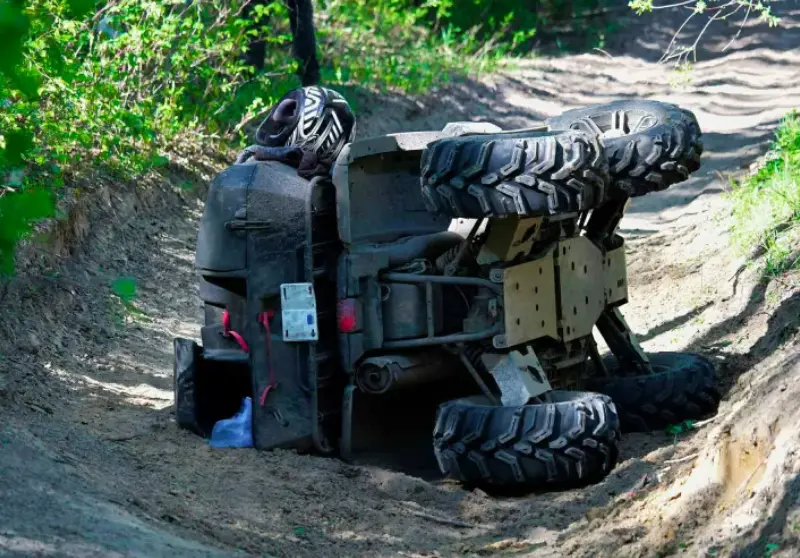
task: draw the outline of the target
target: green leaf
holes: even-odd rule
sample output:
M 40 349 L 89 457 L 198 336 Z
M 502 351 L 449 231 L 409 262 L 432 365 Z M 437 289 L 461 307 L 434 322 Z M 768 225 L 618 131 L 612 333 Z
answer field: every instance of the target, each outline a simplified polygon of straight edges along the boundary
M 631 0 L 628 4 L 629 7 L 635 11 L 637 15 L 641 15 L 644 13 L 651 12 L 653 8 L 653 0 Z
M 14 268 L 14 260 L 16 248 L 19 241 L 30 234 L 35 224 L 42 219 L 52 217 L 55 213 L 55 207 L 52 194 L 43 188 L 37 188 L 14 193 L 8 193 L 0 198 L 0 276 L 12 275 Z
M 691 420 L 686 420 L 680 423 L 667 426 L 665 433 L 676 436 L 682 434 L 691 430 L 694 426 L 695 422 Z
M 46 53 L 48 62 L 57 75 L 62 75 L 64 71 L 64 58 L 61 46 L 57 41 L 51 38 L 47 41 Z
M 8 75 L 9 80 L 12 85 L 29 100 L 33 101 L 38 99 L 41 82 L 40 74 L 36 71 L 31 69 L 25 70 L 18 68 L 14 72 Z
M 167 157 L 156 154 L 154 154 L 151 158 L 149 162 L 150 166 L 154 167 L 154 168 L 166 166 L 169 162 L 169 158 Z
M 24 4 L 21 0 L 11 1 L 0 1 L 0 51 L 2 55 L 0 59 L 0 71 L 8 75 L 13 73 L 14 69 L 21 63 L 23 56 L 23 39 L 29 28 L 31 20 L 23 13 Z
M 669 425 L 665 430 L 667 434 L 673 435 L 677 435 L 681 433 L 682 431 L 680 425 Z
M 111 286 L 112 292 L 124 302 L 131 302 L 136 296 L 137 289 L 135 279 L 128 277 L 123 277 L 115 280 Z
M 97 4 L 97 0 L 68 0 L 68 8 L 71 15 L 76 19 L 81 19 L 94 10 Z
M 24 155 L 33 147 L 33 137 L 32 133 L 26 130 L 16 130 L 4 133 L 5 144 L 6 146 L 3 155 L 5 163 L 11 166 L 17 166 L 22 164 Z

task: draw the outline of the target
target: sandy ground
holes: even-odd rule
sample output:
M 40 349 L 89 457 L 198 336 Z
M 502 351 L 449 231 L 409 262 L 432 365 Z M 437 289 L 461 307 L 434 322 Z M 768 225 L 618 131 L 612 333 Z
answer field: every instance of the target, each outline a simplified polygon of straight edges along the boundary
M 726 397 L 715 420 L 679 437 L 660 433 L 625 437 L 620 465 L 605 481 L 587 489 L 500 499 L 447 482 L 429 482 L 403 474 L 281 451 L 214 451 L 200 439 L 177 428 L 171 415 L 172 337 L 198 335 L 201 311 L 193 269 L 193 249 L 203 193 L 166 187 L 137 191 L 101 186 L 92 202 L 74 210 L 52 253 L 35 246 L 26 251 L 23 272 L 3 293 L 0 347 L 0 556 L 493 556 L 800 556 L 800 350 L 796 337 L 799 302 L 796 276 L 768 284 L 729 247 L 725 192 L 728 174 L 743 172 L 763 151 L 780 116 L 800 103 L 800 14 L 794 3 L 782 3 L 783 27 L 775 30 L 752 26 L 723 54 L 731 29 L 713 29 L 689 87 L 671 89 L 667 69 L 654 63 L 676 22 L 668 17 L 635 22 L 603 53 L 541 58 L 483 81 L 460 84 L 421 99 L 387 98 L 360 102 L 362 135 L 439 127 L 449 120 L 483 118 L 507 128 L 529 126 L 567 108 L 614 99 L 642 97 L 678 102 L 695 112 L 705 133 L 704 167 L 688 183 L 636 200 L 622 224 L 629 246 L 631 301 L 623 310 L 648 350 L 695 350 L 716 359 Z M 136 278 L 138 314 L 123 311 L 108 287 L 120 275 Z M 220 162 L 211 163 L 177 180 L 205 184 Z

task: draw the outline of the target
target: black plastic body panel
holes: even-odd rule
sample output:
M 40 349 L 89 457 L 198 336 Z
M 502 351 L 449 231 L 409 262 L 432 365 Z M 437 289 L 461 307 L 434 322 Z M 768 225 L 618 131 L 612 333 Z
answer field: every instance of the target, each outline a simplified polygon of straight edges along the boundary
M 450 218 L 432 213 L 426 209 L 419 184 L 419 170 L 420 152 L 389 152 L 361 158 L 349 164 L 347 186 L 337 187 L 337 204 L 339 212 L 339 229 L 344 243 L 353 245 L 366 242 L 390 242 L 403 237 L 427 235 L 448 230 Z M 341 157 L 336 166 L 342 165 Z
M 226 224 L 239 219 L 247 219 L 247 193 L 256 171 L 256 165 L 235 165 L 226 169 L 214 178 L 209 190 L 199 228 L 195 260 L 196 269 L 203 275 L 246 270 L 247 265 L 246 254 L 246 239 L 242 232 L 229 229 Z
M 259 223 L 260 227 L 246 230 L 247 300 L 244 316 L 244 335 L 250 347 L 250 362 L 253 390 L 253 424 L 255 447 L 262 449 L 281 447 L 306 450 L 312 447 L 316 413 L 313 407 L 309 369 L 310 353 L 309 343 L 283 343 L 280 301 L 280 286 L 284 283 L 305 282 L 308 275 L 306 268 L 306 214 L 312 189 L 311 183 L 299 177 L 293 168 L 274 162 L 250 164 L 255 170 L 247 194 L 247 220 Z M 270 339 L 268 344 L 266 328 L 259 322 L 259 313 L 271 311 L 275 314 L 270 323 Z M 278 385 L 271 389 L 263 406 L 259 403 L 263 392 L 270 384 L 272 375 Z
M 205 347 L 201 348 L 192 340 L 179 338 L 174 340 L 174 364 L 176 411 L 176 420 L 181 427 L 188 429 L 202 436 L 209 437 L 216 422 L 233 416 L 240 409 L 242 398 L 250 394 L 250 374 L 246 363 L 214 359 Z
M 235 307 L 244 303 L 244 297 L 232 291 L 222 287 L 217 284 L 207 281 L 202 275 L 200 278 L 199 293 L 200 299 L 207 304 L 221 308 L 230 308 Z
M 322 193 L 325 189 L 319 180 L 309 181 L 298 176 L 296 169 L 279 163 L 251 161 L 245 164 L 232 166 L 218 175 L 212 183 L 198 236 L 196 267 L 202 278 L 200 294 L 206 305 L 206 325 L 202 329 L 204 369 L 216 369 L 220 390 L 226 382 L 225 370 L 247 368 L 250 386 L 246 393 L 253 398 L 253 429 L 255 446 L 261 449 L 284 448 L 329 450 L 319 419 L 321 415 L 335 415 L 331 429 L 338 432 L 341 394 L 345 381 L 336 358 L 335 307 L 335 266 L 324 265 L 338 256 L 333 185 L 327 181 L 327 201 Z M 327 360 L 318 354 L 316 343 L 283 343 L 280 298 L 280 284 L 312 281 L 320 287 L 317 293 L 321 340 L 333 344 L 326 351 L 335 370 L 327 366 L 323 380 L 325 395 L 321 403 L 318 392 L 318 363 Z M 231 335 L 223 335 L 222 308 L 229 310 L 231 328 L 243 336 L 250 350 L 245 352 Z M 273 311 L 269 336 L 258 316 L 265 311 Z M 276 385 L 271 388 L 263 406 L 259 400 L 274 377 Z M 326 223 L 329 230 L 315 235 L 314 228 Z M 325 293 L 326 276 L 330 286 Z

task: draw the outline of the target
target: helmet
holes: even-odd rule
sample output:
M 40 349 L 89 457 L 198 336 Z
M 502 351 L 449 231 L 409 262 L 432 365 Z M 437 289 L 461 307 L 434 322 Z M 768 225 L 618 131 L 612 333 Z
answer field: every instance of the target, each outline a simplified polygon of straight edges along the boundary
M 331 89 L 318 86 L 309 86 L 290 91 L 271 109 L 256 132 L 256 142 L 267 147 L 294 146 L 316 153 L 322 162 L 333 163 L 344 146 L 353 140 L 356 128 L 355 117 L 349 105 L 342 95 Z

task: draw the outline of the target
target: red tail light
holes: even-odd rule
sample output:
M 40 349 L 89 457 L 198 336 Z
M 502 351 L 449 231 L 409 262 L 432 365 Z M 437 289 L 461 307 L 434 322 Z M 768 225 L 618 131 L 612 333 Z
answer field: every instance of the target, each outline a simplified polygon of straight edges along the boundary
M 339 301 L 337 310 L 338 326 L 339 332 L 344 333 L 351 333 L 358 330 L 356 300 L 354 299 L 346 299 Z

